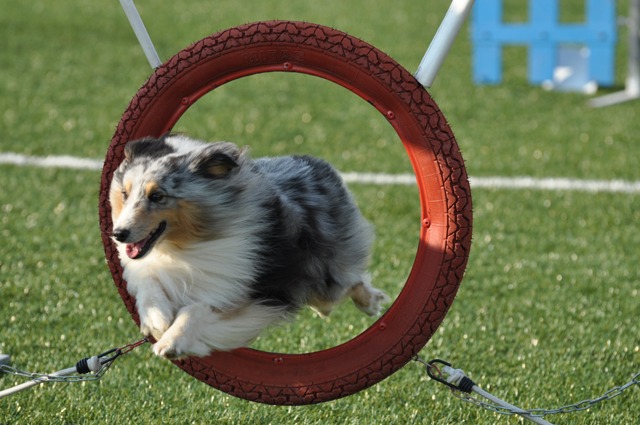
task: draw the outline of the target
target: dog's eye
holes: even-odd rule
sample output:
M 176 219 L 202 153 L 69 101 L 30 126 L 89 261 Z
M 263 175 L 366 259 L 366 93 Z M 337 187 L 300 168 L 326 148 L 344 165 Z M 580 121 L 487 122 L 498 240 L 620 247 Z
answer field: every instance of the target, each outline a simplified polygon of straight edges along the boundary
M 150 201 L 154 203 L 159 203 L 163 201 L 165 197 L 161 192 L 154 192 L 150 194 L 148 198 L 149 200 Z
M 128 197 L 128 195 L 126 191 L 125 190 L 121 190 L 123 191 L 121 192 L 123 201 L 126 201 Z

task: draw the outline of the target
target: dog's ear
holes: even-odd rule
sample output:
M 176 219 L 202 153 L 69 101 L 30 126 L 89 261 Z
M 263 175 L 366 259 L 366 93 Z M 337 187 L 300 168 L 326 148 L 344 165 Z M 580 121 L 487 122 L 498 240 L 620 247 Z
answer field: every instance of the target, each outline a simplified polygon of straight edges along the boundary
M 124 152 L 124 161 L 126 161 L 131 162 L 133 158 L 134 153 L 134 149 L 133 142 L 130 142 L 125 145 Z
M 228 143 L 222 144 L 215 144 L 208 147 L 201 152 L 194 160 L 189 167 L 192 172 L 211 178 L 223 178 L 228 176 L 239 165 L 238 161 L 241 153 L 236 146 Z
M 125 160 L 131 162 L 134 158 L 146 156 L 153 158 L 159 158 L 174 152 L 175 150 L 165 142 L 166 136 L 162 136 L 161 138 L 147 137 L 131 141 L 126 144 L 124 150 Z

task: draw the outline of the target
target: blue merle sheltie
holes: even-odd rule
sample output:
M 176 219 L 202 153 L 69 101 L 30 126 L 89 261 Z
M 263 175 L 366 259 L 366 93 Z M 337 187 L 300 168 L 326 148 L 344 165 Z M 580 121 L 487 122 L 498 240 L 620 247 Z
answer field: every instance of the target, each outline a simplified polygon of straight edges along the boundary
M 363 217 L 336 170 L 324 160 L 307 156 L 296 156 L 250 159 L 246 151 L 228 142 L 205 143 L 179 135 L 168 135 L 160 138 L 146 138 L 130 142 L 125 147 L 125 157 L 114 175 L 110 189 L 114 239 L 116 243 L 130 294 L 135 297 L 142 333 L 155 339 L 153 350 L 157 355 L 173 358 L 191 355 L 204 356 L 214 351 L 225 351 L 248 345 L 265 328 L 293 315 L 306 304 L 322 315 L 328 315 L 343 298 L 350 297 L 358 308 L 369 315 L 377 315 L 389 297 L 371 285 L 367 269 L 373 237 L 373 228 Z

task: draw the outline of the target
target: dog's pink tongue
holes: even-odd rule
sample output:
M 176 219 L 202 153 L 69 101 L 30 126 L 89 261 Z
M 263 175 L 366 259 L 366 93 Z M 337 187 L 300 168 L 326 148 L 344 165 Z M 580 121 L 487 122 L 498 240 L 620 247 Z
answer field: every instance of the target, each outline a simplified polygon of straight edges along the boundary
M 133 259 L 137 258 L 140 253 L 142 249 L 142 244 L 138 243 L 133 243 L 135 244 L 127 244 L 126 247 L 126 253 L 129 258 Z

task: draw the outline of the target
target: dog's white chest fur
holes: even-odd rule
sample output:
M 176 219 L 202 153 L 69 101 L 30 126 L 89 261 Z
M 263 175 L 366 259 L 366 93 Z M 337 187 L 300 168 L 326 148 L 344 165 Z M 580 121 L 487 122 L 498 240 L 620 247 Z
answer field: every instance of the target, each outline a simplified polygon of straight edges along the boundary
M 246 255 L 248 235 L 240 235 L 210 242 L 201 242 L 184 249 L 157 250 L 141 260 L 130 260 L 120 252 L 121 258 L 125 258 L 124 277 L 128 284 L 128 289 L 135 297 L 140 283 L 152 278 L 174 306 L 184 306 L 198 302 L 203 302 L 215 308 L 225 310 L 233 307 L 246 297 L 247 288 L 254 279 L 256 262 L 252 255 Z

